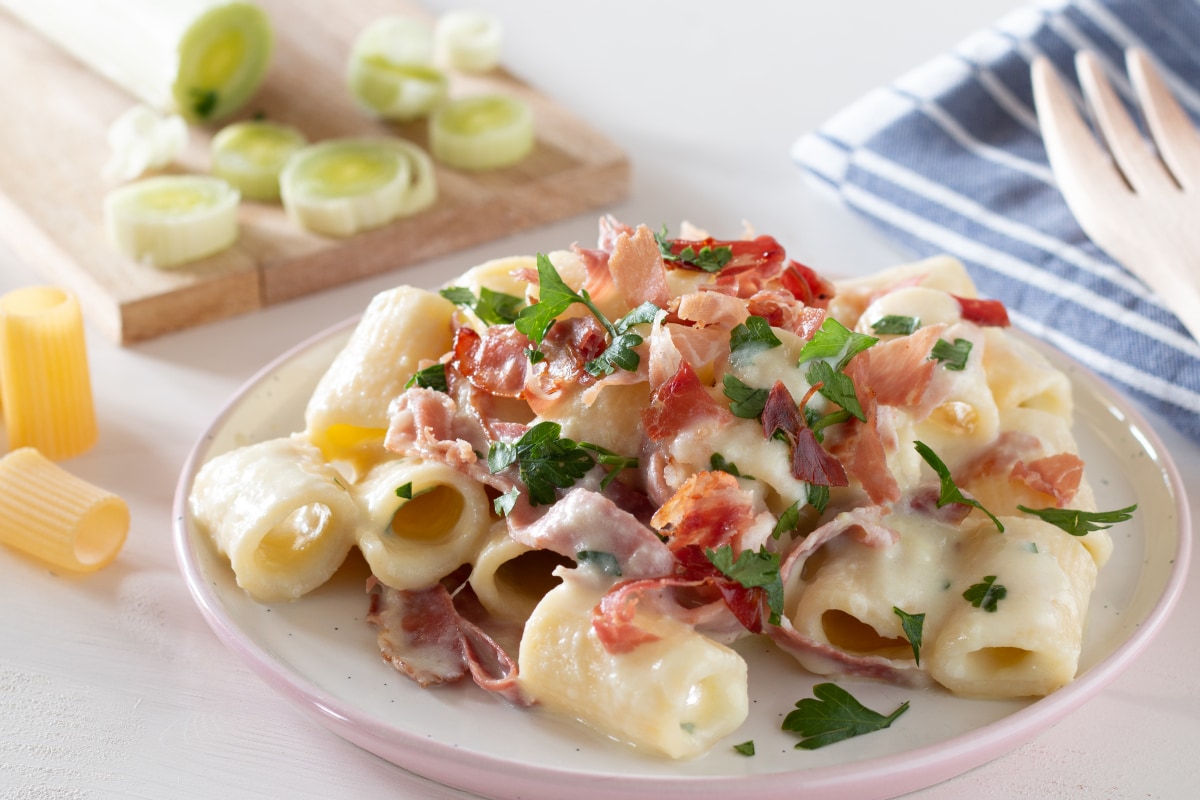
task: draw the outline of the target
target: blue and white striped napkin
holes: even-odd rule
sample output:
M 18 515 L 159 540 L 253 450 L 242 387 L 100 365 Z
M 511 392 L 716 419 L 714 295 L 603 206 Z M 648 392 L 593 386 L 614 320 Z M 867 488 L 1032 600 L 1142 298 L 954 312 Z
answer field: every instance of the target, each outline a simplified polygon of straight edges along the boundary
M 1054 182 L 1039 131 L 1032 98 L 1029 63 L 1038 52 L 1049 56 L 1063 76 L 1074 79 L 1073 53 L 1088 47 L 1106 59 L 1110 79 L 1129 99 L 1133 96 L 1124 72 L 1124 49 L 1137 44 L 1153 54 L 1183 107 L 1200 119 L 1200 4 L 1195 0 L 1042 0 L 1017 10 L 947 53 L 865 97 L 793 145 L 792 159 L 811 175 L 830 185 L 851 208 L 861 213 L 918 256 L 949 252 L 966 263 L 982 294 L 1004 301 L 1015 324 L 1046 340 L 1122 388 L 1196 440 L 1200 440 L 1200 346 L 1148 288 L 1091 243 L 1074 220 Z

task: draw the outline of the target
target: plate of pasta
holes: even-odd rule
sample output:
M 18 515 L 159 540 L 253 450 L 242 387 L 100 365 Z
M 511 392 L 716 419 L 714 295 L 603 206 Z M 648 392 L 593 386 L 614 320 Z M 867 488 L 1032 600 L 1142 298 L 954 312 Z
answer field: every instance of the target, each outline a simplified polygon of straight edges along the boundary
M 175 546 L 183 574 L 208 623 L 263 679 L 337 734 L 399 766 L 454 787 L 496 798 L 719 796 L 891 797 L 942 781 L 1010 750 L 1071 712 L 1110 682 L 1151 640 L 1177 600 L 1189 557 L 1187 507 L 1177 472 L 1154 432 L 1121 397 L 1069 357 L 1011 329 L 1002 304 L 980 297 L 960 263 L 940 257 L 836 282 L 795 261 L 769 235 L 723 240 L 686 224 L 676 235 L 603 219 L 597 245 L 487 261 L 436 292 L 403 285 L 378 294 L 361 315 L 298 346 L 257 374 L 216 418 L 186 463 L 176 496 Z

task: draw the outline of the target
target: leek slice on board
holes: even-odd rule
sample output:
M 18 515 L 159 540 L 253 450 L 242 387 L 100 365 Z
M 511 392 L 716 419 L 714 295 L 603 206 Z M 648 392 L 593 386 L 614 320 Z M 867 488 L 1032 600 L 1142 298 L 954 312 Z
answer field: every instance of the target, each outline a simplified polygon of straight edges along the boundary
M 439 16 L 434 28 L 434 61 L 445 68 L 472 73 L 482 73 L 494 69 L 499 62 L 503 35 L 502 26 L 497 18 L 487 12 L 465 11 L 449 11 Z
M 105 232 L 118 251 L 140 262 L 159 267 L 170 267 L 212 255 L 232 245 L 238 237 L 237 211 L 240 199 L 239 193 L 224 180 L 209 176 L 183 175 L 164 175 L 136 181 L 109 192 L 104 201 Z
M 448 101 L 433 112 L 429 121 L 429 144 L 434 158 L 447 165 L 461 170 L 487 170 L 511 165 L 521 160 L 532 151 L 534 143 L 534 128 L 532 111 L 526 103 L 512 96 L 490 94 L 464 97 Z
M 352 95 L 365 110 L 381 118 L 400 121 L 409 121 L 426 115 L 447 97 L 448 77 L 433 65 L 433 28 L 423 21 L 413 18 L 393 15 L 379 18 L 364 28 L 355 39 L 347 64 L 346 81 Z
M 189 138 L 187 124 L 178 114 L 164 115 L 146 105 L 138 103 L 112 121 L 107 131 L 107 140 L 110 150 L 110 157 L 104 168 L 105 178 L 121 182 L 137 178 L 146 172 L 166 166 L 185 149 Z
M 0 6 L 88 67 L 158 111 L 180 114 L 190 122 L 220 119 L 242 107 L 257 90 L 264 77 L 272 55 L 275 36 L 266 13 L 253 3 L 215 0 L 0 0 Z
M 330 140 L 304 148 L 290 159 L 280 178 L 282 200 L 290 218 L 301 227 L 318 234 L 343 237 L 386 224 L 397 218 L 424 209 L 436 199 L 436 185 L 431 161 L 417 146 L 404 140 L 381 138 L 349 138 Z
M 294 126 L 259 120 L 251 120 L 231 124 L 221 129 L 211 141 L 211 172 L 239 190 L 243 197 L 255 200 L 277 200 L 280 196 L 280 174 L 290 157 L 307 145 L 307 138 Z

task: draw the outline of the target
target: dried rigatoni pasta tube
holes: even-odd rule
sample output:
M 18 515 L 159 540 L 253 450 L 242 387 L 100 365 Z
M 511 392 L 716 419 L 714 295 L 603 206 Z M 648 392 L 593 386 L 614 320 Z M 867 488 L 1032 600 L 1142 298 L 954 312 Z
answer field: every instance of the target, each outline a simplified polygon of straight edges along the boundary
M 75 295 L 56 287 L 35 286 L 15 290 L 0 297 L 0 386 L 10 449 L 32 446 L 46 457 L 56 461 L 79 455 L 93 446 L 98 436 L 81 313 Z
M 71 474 L 32 448 L 24 446 L 0 458 L 0 541 L 58 567 L 77 572 L 93 572 L 111 563 L 125 543 L 130 521 L 129 509 L 122 499 Z

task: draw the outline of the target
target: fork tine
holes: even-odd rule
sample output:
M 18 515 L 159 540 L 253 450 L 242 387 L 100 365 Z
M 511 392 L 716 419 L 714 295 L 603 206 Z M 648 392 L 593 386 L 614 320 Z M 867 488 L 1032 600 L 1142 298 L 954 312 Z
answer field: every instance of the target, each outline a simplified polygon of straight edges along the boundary
M 1058 75 L 1052 63 L 1044 56 L 1038 56 L 1033 60 L 1031 71 L 1034 100 L 1047 154 L 1058 185 L 1072 210 L 1098 196 L 1115 196 L 1127 194 L 1128 188 L 1114 170 L 1095 168 L 1108 160 L 1108 155 L 1100 146 L 1091 130 L 1076 111 L 1074 102 Z
M 1089 51 L 1079 51 L 1076 55 L 1076 67 L 1081 87 L 1104 139 L 1116 163 L 1133 189 L 1139 192 L 1167 189 L 1173 183 L 1163 164 L 1152 151 L 1123 106 L 1104 74 L 1099 59 Z
M 1131 48 L 1126 53 L 1127 70 L 1159 153 L 1178 182 L 1187 191 L 1200 190 L 1200 139 L 1192 122 L 1175 99 L 1146 52 L 1139 48 Z

